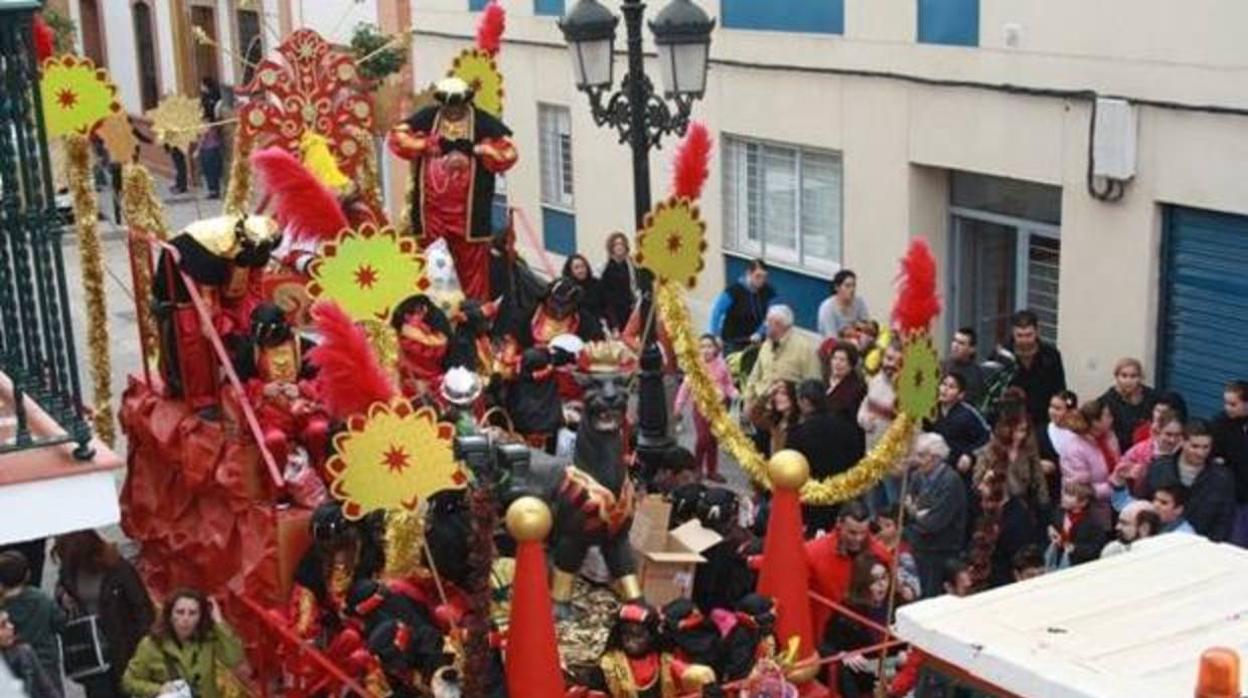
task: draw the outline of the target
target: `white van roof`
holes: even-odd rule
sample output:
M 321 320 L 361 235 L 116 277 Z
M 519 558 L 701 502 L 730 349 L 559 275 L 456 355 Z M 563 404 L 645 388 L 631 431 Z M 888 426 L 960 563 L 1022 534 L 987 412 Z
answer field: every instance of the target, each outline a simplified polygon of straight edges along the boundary
M 1201 652 L 1212 647 L 1231 647 L 1248 661 L 1248 550 L 1190 535 L 1168 534 L 1141 542 L 1126 553 L 964 598 L 945 596 L 903 607 L 897 613 L 897 634 L 924 651 L 992 685 L 1021 696 L 1040 698 L 1171 698 L 1194 695 Z M 1248 671 L 1244 672 L 1241 692 L 1248 696 Z

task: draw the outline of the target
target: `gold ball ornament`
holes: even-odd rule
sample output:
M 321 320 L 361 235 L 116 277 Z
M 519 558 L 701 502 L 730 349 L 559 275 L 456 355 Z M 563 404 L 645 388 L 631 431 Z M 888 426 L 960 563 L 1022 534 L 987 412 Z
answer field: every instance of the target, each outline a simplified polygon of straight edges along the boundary
M 506 527 L 513 538 L 520 542 L 542 541 L 546 538 L 552 527 L 552 517 L 549 507 L 540 499 L 529 495 L 518 499 L 509 506 L 505 517 Z
M 768 474 L 773 486 L 785 489 L 798 490 L 808 481 L 810 470 L 807 458 L 798 451 L 787 449 L 778 452 L 772 456 L 768 463 Z

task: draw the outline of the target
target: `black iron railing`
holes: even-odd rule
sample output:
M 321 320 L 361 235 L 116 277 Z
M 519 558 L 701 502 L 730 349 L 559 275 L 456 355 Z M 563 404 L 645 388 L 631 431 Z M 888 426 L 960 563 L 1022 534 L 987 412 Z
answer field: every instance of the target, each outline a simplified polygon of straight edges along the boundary
M 85 413 L 77 367 L 62 250 L 63 221 L 57 213 L 38 83 L 38 67 L 32 43 L 32 11 L 28 9 L 6 10 L 0 2 L 0 369 L 11 382 L 11 390 L 0 407 L 11 426 L 0 431 L 0 454 L 75 441 L 75 456 L 89 459 L 91 433 Z M 65 430 L 32 429 L 26 398 L 32 399 Z

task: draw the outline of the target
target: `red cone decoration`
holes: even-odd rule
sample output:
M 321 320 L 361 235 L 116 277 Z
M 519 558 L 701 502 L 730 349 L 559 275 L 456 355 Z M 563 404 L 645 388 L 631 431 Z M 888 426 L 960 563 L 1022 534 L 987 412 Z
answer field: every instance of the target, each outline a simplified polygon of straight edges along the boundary
M 704 185 L 709 176 L 709 162 L 712 145 L 708 130 L 701 122 L 695 122 L 690 125 L 686 136 L 678 148 L 674 166 L 672 192 L 674 197 L 683 197 L 695 201 L 699 199 Z
M 941 312 L 941 302 L 936 290 L 937 274 L 935 258 L 926 240 L 922 238 L 913 238 L 901 264 L 901 271 L 897 281 L 898 293 L 893 312 L 893 317 L 903 335 L 928 329 L 932 320 Z
M 781 648 L 785 648 L 793 637 L 801 638 L 797 657 L 799 661 L 815 657 L 817 653 L 809 594 L 809 574 L 803 541 L 803 524 L 799 490 L 808 478 L 809 466 L 804 456 L 794 451 L 786 450 L 775 454 L 769 463 L 769 475 L 773 483 L 771 511 L 764 543 L 763 559 L 757 592 L 775 599 L 777 616 L 776 635 Z
M 551 513 L 542 501 L 533 497 L 521 497 L 509 507 L 506 517 L 507 528 L 517 543 L 516 562 L 513 581 L 505 666 L 508 694 L 512 696 L 540 696 L 544 698 L 562 698 L 566 690 L 561 672 L 553 616 L 553 608 L 548 585 L 544 541 L 551 527 Z

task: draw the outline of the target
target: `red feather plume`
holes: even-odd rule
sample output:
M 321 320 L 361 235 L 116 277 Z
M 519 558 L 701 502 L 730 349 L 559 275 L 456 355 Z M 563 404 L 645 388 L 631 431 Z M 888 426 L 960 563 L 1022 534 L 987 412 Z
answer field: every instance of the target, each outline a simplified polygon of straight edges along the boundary
M 387 403 L 398 394 L 396 389 L 380 363 L 366 333 L 334 302 L 318 302 L 312 309 L 312 316 L 322 336 L 320 343 L 309 352 L 308 359 L 318 368 L 317 379 L 320 396 L 327 410 L 337 419 L 366 414 L 370 406 L 379 402 Z
M 43 18 L 40 14 L 35 14 L 33 21 L 33 25 L 32 29 L 37 58 L 40 64 L 53 55 L 55 51 L 55 34 L 53 30 Z
M 898 290 L 892 316 L 902 334 L 910 332 L 928 330 L 931 322 L 941 312 L 941 301 L 936 291 L 937 273 L 935 258 L 926 240 L 921 238 L 914 238 L 901 262 L 901 269 L 896 283 Z
M 701 122 L 694 122 L 690 126 L 684 139 L 679 146 L 676 155 L 673 176 L 673 196 L 695 200 L 699 198 L 704 184 L 709 176 L 709 162 L 712 145 L 708 130 Z
M 252 153 L 250 161 L 273 201 L 275 218 L 291 237 L 297 240 L 313 240 L 324 241 L 336 239 L 340 232 L 351 226 L 334 193 L 324 186 L 294 155 L 278 147 L 271 147 Z
M 499 1 L 495 0 L 486 5 L 477 27 L 476 42 L 476 47 L 492 56 L 497 54 L 501 46 L 501 37 L 505 30 L 506 13 Z

